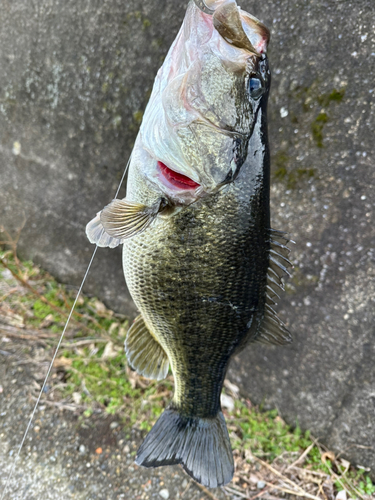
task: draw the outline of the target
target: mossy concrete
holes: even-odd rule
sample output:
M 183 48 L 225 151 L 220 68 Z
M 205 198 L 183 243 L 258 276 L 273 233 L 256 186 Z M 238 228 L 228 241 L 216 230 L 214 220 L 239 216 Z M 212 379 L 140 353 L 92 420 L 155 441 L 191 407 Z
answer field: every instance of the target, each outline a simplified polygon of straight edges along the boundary
M 375 299 L 374 154 L 375 31 L 372 0 L 324 1 L 244 0 L 241 6 L 264 21 L 271 29 L 270 59 L 273 76 L 269 112 L 271 152 L 274 159 L 272 193 L 273 227 L 290 232 L 296 242 L 291 255 L 298 269 L 298 279 L 292 280 L 278 310 L 295 335 L 295 343 L 286 349 L 251 346 L 232 364 L 231 375 L 254 401 L 278 407 L 285 418 L 311 430 L 326 443 L 360 465 L 375 468 L 375 364 L 374 303 Z M 0 0 L 1 16 L 0 39 L 0 224 L 13 233 L 24 224 L 18 246 L 22 255 L 37 261 L 61 280 L 76 285 L 80 282 L 93 249 L 84 235 L 85 223 L 113 197 L 131 150 L 155 75 L 180 26 L 186 3 L 180 0 L 162 0 L 89 2 L 82 0 L 25 2 Z M 123 283 L 120 250 L 100 250 L 85 289 L 115 308 L 134 316 L 135 309 Z M 285 175 L 276 175 L 281 166 Z

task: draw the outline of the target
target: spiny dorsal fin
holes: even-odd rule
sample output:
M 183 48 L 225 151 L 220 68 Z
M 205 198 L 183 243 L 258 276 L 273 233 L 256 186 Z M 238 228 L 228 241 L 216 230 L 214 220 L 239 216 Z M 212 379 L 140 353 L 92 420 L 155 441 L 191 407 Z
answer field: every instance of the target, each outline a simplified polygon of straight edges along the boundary
M 269 304 L 266 304 L 264 316 L 261 327 L 255 342 L 267 344 L 282 345 L 290 343 L 292 340 L 291 334 L 282 321 L 278 318 L 277 313 L 273 310 Z
M 101 212 L 99 212 L 94 219 L 91 220 L 86 226 L 86 234 L 90 242 L 100 247 L 105 247 L 114 248 L 121 244 L 122 240 L 113 237 L 106 233 L 100 219 Z
M 279 291 L 284 289 L 282 278 L 285 274 L 290 275 L 287 269 L 293 266 L 288 258 L 290 250 L 286 244 L 290 241 L 287 237 L 287 234 L 282 232 L 270 229 L 270 234 L 269 269 L 268 268 L 267 282 L 266 301 L 264 317 L 256 342 L 281 345 L 292 342 L 292 338 L 290 333 L 282 321 L 278 317 L 276 312 L 270 306 L 276 304 L 275 298 L 279 298 Z
M 267 287 L 272 290 L 273 294 L 277 296 L 279 290 L 284 291 L 284 286 L 282 278 L 285 274 L 290 276 L 288 268 L 294 267 L 288 258 L 290 250 L 286 245 L 290 242 L 295 243 L 288 238 L 286 233 L 271 229 L 270 232 L 270 246 L 269 263 Z M 271 300 L 273 297 L 271 293 Z
M 141 375 L 148 378 L 159 380 L 166 378 L 168 374 L 169 362 L 167 355 L 161 346 L 151 334 L 140 314 L 135 320 L 128 332 L 125 342 L 125 350 L 128 361 L 133 368 Z
M 132 237 L 144 231 L 152 222 L 156 217 L 159 212 L 165 208 L 166 204 L 165 199 L 160 199 L 150 207 L 144 205 L 139 203 L 129 201 L 125 199 L 121 200 L 115 198 L 110 204 L 105 207 L 101 213 L 100 218 L 102 224 L 106 232 L 113 237 L 121 240 Z

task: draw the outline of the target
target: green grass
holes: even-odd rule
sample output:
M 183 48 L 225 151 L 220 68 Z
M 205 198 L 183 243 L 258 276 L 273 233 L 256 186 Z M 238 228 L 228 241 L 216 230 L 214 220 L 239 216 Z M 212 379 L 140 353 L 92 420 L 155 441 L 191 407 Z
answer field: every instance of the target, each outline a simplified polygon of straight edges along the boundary
M 232 438 L 232 442 L 233 448 L 251 449 L 252 453 L 261 457 L 266 457 L 271 461 L 284 452 L 301 452 L 312 443 L 309 432 L 302 433 L 299 427 L 292 429 L 279 417 L 277 410 L 267 411 L 259 411 L 259 409 L 249 409 L 243 401 L 237 400 L 235 403 L 235 409 L 229 416 L 230 423 L 237 427 L 237 432 L 238 438 Z

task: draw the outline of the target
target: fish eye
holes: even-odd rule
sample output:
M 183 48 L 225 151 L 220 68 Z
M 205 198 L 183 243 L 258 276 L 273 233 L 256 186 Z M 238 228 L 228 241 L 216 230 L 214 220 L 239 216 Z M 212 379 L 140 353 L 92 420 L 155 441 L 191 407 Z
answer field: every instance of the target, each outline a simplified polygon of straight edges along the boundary
M 248 83 L 248 90 L 250 95 L 253 99 L 257 99 L 260 98 L 264 91 L 264 89 L 263 82 L 257 77 L 250 77 Z

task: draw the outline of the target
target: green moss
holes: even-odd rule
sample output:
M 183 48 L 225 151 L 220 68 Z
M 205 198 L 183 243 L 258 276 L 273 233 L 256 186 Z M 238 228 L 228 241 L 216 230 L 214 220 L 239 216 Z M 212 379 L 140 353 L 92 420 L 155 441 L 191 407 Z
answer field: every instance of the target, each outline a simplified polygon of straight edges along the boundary
M 287 171 L 286 167 L 280 167 L 275 171 L 274 175 L 275 179 L 280 180 L 280 181 L 284 179 L 287 175 Z
M 287 166 L 289 161 L 289 157 L 285 151 L 281 150 L 274 156 L 273 161 L 275 165 L 275 170 L 274 175 L 275 179 L 282 181 L 287 175 Z
M 309 87 L 298 87 L 292 92 L 291 97 L 293 97 L 302 103 L 302 108 L 305 113 L 310 112 L 318 107 L 322 108 L 311 124 L 311 130 L 313 139 L 316 145 L 320 148 L 324 147 L 324 126 L 329 120 L 329 109 L 332 104 L 337 104 L 341 103 L 345 96 L 346 88 L 344 87 L 338 90 L 334 87 L 331 91 L 324 93 L 320 93 L 321 83 L 319 79 L 315 79 Z
M 140 125 L 142 121 L 143 117 L 143 111 L 141 110 L 139 110 L 133 113 L 133 118 L 137 125 Z
M 343 88 L 338 91 L 338 90 L 334 89 L 329 93 L 323 94 L 317 97 L 317 100 L 320 105 L 324 107 L 328 107 L 332 102 L 340 103 L 343 99 L 345 95 L 346 88 L 344 86 Z
M 151 47 L 158 49 L 162 46 L 163 42 L 163 38 L 155 38 L 157 39 L 153 39 L 151 43 Z
M 273 175 L 274 180 L 285 183 L 288 189 L 294 189 L 300 181 L 311 178 L 315 176 L 315 169 L 309 168 L 311 169 L 304 168 L 290 169 L 289 167 L 290 159 L 287 153 L 282 150 L 277 153 L 273 158 L 273 164 L 275 164 L 275 169 Z
M 143 25 L 143 29 L 146 29 L 150 27 L 151 25 L 151 21 L 149 19 L 145 18 L 144 18 L 142 22 Z
M 141 11 L 135 11 L 128 14 L 127 15 L 123 23 L 125 25 L 127 25 L 131 23 L 134 23 L 134 19 L 135 20 L 141 23 L 143 31 L 151 26 L 151 22 L 148 18 L 143 15 Z
M 319 280 L 319 276 L 315 275 L 306 275 L 302 272 L 300 267 L 298 266 L 294 266 L 291 281 L 296 287 L 305 287 L 311 285 L 315 285 L 317 284 Z
M 129 127 L 130 130 L 132 131 L 137 132 L 141 124 L 143 117 L 144 112 L 142 110 L 138 110 L 133 113 L 133 120 Z
M 329 120 L 328 115 L 324 112 L 320 112 L 318 116 L 315 119 L 311 126 L 311 127 L 313 138 L 317 146 L 321 148 L 324 146 L 323 141 L 323 132 L 324 126 L 328 121 Z

